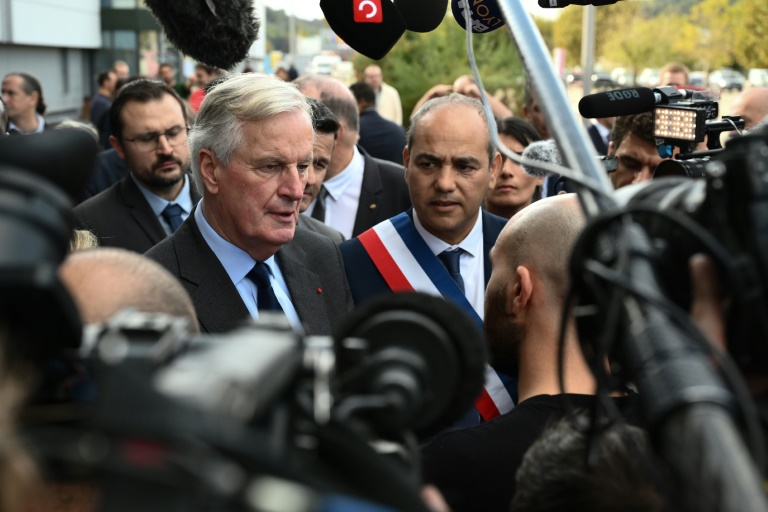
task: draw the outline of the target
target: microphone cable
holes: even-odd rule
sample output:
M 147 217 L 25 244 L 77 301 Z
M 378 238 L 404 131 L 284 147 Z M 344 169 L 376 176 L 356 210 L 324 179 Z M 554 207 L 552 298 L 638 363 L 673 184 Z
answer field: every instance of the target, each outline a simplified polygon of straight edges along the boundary
M 490 107 L 486 93 L 482 83 L 474 53 L 472 39 L 471 17 L 469 9 L 465 9 L 463 13 L 465 20 L 466 42 L 468 58 L 472 74 L 478 89 L 485 114 L 492 142 L 502 155 L 521 165 L 525 164 L 530 167 L 535 167 L 552 173 L 559 174 L 586 188 L 596 195 L 609 199 L 613 203 L 613 193 L 604 191 L 596 181 L 583 175 L 581 172 L 559 165 L 523 157 L 512 152 L 502 143 L 498 135 L 495 118 Z

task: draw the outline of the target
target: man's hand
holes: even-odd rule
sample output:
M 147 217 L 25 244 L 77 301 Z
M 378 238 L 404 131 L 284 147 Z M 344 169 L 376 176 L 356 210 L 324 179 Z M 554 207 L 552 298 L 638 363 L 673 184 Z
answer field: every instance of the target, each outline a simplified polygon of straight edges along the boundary
M 723 313 L 725 309 L 723 295 L 715 265 L 710 258 L 702 254 L 695 254 L 689 261 L 689 268 L 692 284 L 692 302 L 690 315 L 694 323 L 705 336 L 714 346 L 722 351 L 726 351 L 725 322 Z

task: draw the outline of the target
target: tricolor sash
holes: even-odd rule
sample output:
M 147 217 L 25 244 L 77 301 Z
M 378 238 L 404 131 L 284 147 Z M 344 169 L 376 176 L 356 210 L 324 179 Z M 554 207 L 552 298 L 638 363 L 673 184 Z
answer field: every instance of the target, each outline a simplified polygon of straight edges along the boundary
M 406 212 L 395 217 L 382 222 L 358 236 L 359 240 L 391 290 L 395 292 L 418 291 L 441 297 L 459 306 L 475 321 L 482 331 L 483 326 L 482 311 L 477 312 L 453 279 L 417 231 L 411 218 Z M 490 366 L 486 365 L 484 389 L 475 402 L 475 406 L 486 421 L 506 412 L 514 408 L 514 402 L 499 376 Z

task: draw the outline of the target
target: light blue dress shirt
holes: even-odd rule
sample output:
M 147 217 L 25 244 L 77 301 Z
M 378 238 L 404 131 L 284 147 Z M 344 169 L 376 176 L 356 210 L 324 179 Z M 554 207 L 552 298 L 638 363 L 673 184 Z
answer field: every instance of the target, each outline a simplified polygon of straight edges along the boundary
M 257 297 L 257 287 L 247 276 L 257 262 L 246 252 L 221 237 L 210 225 L 205 218 L 202 209 L 203 201 L 201 200 L 194 212 L 195 220 L 204 239 L 218 259 L 231 279 L 250 314 L 255 320 L 259 317 Z M 276 297 L 289 321 L 292 327 L 299 332 L 304 332 L 297 312 L 291 300 L 287 285 L 274 256 L 263 262 L 269 267 L 271 285 Z
M 184 185 L 177 198 L 173 201 L 169 201 L 156 195 L 147 189 L 130 173 L 130 175 L 149 204 L 151 208 L 167 235 L 173 234 L 170 226 L 163 217 L 162 213 L 169 204 L 178 204 L 183 210 L 181 214 L 182 221 L 186 220 L 194 206 L 190 193 L 190 176 L 184 175 Z

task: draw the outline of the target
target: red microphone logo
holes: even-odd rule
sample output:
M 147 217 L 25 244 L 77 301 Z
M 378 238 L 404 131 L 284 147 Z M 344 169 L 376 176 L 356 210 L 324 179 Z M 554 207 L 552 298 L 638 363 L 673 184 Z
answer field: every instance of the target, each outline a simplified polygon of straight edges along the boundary
M 383 23 L 383 18 L 381 0 L 353 0 L 354 12 L 354 21 L 357 23 Z

